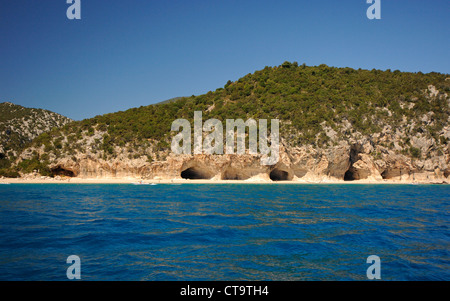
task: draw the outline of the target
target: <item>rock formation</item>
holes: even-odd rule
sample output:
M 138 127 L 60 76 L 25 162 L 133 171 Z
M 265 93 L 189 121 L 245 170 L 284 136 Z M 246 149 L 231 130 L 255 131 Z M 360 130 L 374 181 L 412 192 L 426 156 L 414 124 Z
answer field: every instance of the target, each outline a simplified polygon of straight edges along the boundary
M 450 129 L 450 99 L 446 91 L 450 91 L 450 85 L 444 75 L 434 74 L 427 75 L 374 70 L 370 71 L 345 68 L 291 66 L 266 68 L 217 90 L 197 97 L 183 98 L 158 105 L 131 109 L 127 111 L 104 115 L 72 124 L 70 128 L 52 132 L 45 137 L 41 136 L 21 154 L 16 163 L 17 167 L 22 162 L 41 162 L 53 176 L 92 178 L 109 178 L 178 179 L 317 182 L 348 181 L 449 183 L 450 169 L 449 153 Z M 280 160 L 272 166 L 261 165 L 260 155 L 176 155 L 171 152 L 170 145 L 171 138 L 170 123 L 178 118 L 187 118 L 197 109 L 210 118 L 226 119 L 238 110 L 243 120 L 257 116 L 280 117 Z M 435 82 L 438 87 L 427 83 Z M 419 89 L 415 83 L 422 83 Z

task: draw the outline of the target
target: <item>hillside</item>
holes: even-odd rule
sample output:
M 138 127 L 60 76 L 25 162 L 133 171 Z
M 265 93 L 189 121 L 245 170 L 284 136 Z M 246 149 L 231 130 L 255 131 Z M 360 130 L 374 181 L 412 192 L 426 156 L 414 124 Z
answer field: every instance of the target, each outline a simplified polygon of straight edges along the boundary
M 430 74 L 329 67 L 325 65 L 313 67 L 286 62 L 276 67 L 267 67 L 234 81 L 229 81 L 224 87 L 200 96 L 185 97 L 156 106 L 152 105 L 104 115 L 66 125 L 36 138 L 31 147 L 24 152 L 16 169 L 20 171 L 28 171 L 30 165 L 39 166 L 45 174 L 61 174 L 86 177 L 122 176 L 128 175 L 146 178 L 163 177 L 180 177 L 182 172 L 190 169 L 200 178 L 245 179 L 257 176 L 263 177 L 281 173 L 285 179 L 392 179 L 405 177 L 443 179 L 448 176 L 449 165 L 449 111 L 450 75 L 435 73 Z M 170 150 L 171 124 L 175 119 L 184 118 L 192 121 L 194 111 L 203 111 L 203 119 L 216 118 L 222 121 L 226 119 L 279 119 L 282 148 L 281 160 L 277 165 L 267 168 L 256 166 L 251 157 L 207 156 L 174 157 Z
M 165 104 L 174 102 L 183 98 L 184 97 L 175 97 L 164 101 L 158 102 L 153 105 L 156 105 Z
M 10 167 L 10 161 L 14 161 L 25 146 L 42 133 L 47 132 L 54 128 L 62 126 L 72 121 L 72 120 L 59 114 L 46 110 L 41 109 L 27 108 L 7 102 L 0 103 L 0 169 L 4 169 Z

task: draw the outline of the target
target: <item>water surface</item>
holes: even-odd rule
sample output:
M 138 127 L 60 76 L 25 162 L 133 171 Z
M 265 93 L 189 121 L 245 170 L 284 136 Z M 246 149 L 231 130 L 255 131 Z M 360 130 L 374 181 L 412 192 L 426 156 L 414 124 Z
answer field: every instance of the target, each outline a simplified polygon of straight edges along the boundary
M 119 184 L 13 184 L 0 186 L 0 280 L 66 280 L 67 258 L 70 254 L 81 257 L 81 275 L 83 280 L 366 280 L 367 260 L 368 255 L 378 255 L 381 259 L 381 277 L 385 280 L 450 280 L 450 244 L 449 221 L 450 187 L 441 185 L 309 185 L 195 184 L 146 186 Z

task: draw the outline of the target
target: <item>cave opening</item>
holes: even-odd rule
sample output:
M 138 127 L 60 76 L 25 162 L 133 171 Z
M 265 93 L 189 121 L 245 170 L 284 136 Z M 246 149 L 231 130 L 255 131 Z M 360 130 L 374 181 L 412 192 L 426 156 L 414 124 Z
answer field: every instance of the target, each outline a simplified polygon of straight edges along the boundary
M 359 145 L 355 144 L 351 146 L 349 156 L 349 163 L 350 165 L 347 171 L 345 172 L 344 177 L 344 181 L 354 181 L 359 179 L 359 177 L 358 173 L 353 166 L 353 164 L 359 160 L 360 154 L 359 156 L 361 146 Z
M 401 177 L 402 175 L 402 170 L 400 169 L 385 169 L 381 174 L 382 178 L 385 179 L 391 179 L 397 177 Z M 408 174 L 414 178 L 414 172 Z
M 450 169 L 449 171 L 448 169 L 444 171 L 444 177 L 447 178 L 448 178 L 450 174 Z
M 212 177 L 206 172 L 202 171 L 202 169 L 195 167 L 191 167 L 186 169 L 181 172 L 181 176 L 183 179 L 200 180 L 210 179 Z
M 346 172 L 344 176 L 344 181 L 353 181 L 357 179 L 354 172 L 350 167 Z
M 290 180 L 289 175 L 290 174 L 286 171 L 284 171 L 279 169 L 275 169 L 270 172 L 269 176 L 272 181 L 288 181 Z
M 227 174 L 223 176 L 222 179 L 223 180 L 241 180 L 239 176 L 236 174 L 233 175 Z
M 66 169 L 63 168 L 59 166 L 57 167 L 52 169 L 51 172 L 53 177 L 56 176 L 62 176 L 71 177 L 75 177 L 75 175 L 73 171 Z
M 250 178 L 242 174 L 235 170 L 226 170 L 222 175 L 222 180 L 245 180 Z

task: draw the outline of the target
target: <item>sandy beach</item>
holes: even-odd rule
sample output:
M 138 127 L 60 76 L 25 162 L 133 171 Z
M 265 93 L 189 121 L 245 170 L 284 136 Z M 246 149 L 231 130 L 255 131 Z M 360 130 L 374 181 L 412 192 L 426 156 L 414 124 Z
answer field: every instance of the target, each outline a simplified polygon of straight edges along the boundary
M 143 180 L 136 178 L 129 177 L 127 178 L 58 178 L 40 177 L 36 178 L 0 178 L 0 184 L 263 184 L 284 185 L 288 184 L 292 185 L 301 184 L 413 184 L 449 184 L 446 180 L 423 181 L 395 180 L 358 180 L 350 181 L 325 179 L 321 180 L 304 180 L 300 179 L 291 181 L 275 181 L 258 179 L 238 180 L 198 180 L 176 179 Z

